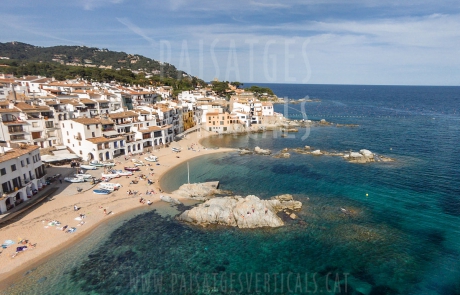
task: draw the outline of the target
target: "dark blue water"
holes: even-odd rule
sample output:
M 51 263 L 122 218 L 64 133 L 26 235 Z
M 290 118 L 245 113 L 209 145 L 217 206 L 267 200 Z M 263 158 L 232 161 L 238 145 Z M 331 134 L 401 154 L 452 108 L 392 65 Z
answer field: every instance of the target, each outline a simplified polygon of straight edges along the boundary
M 308 146 L 327 151 L 367 150 L 396 159 L 388 163 L 351 164 L 338 157 L 302 155 L 292 152 L 290 159 L 279 159 L 267 156 L 228 154 L 214 154 L 190 161 L 191 181 L 221 180 L 221 187 L 241 195 L 253 194 L 266 198 L 279 194 L 290 193 L 305 204 L 296 221 L 288 221 L 285 227 L 277 229 L 243 230 L 223 228 L 196 228 L 165 219 L 153 212 L 138 216 L 116 230 L 104 245 L 88 254 L 87 259 L 63 273 L 59 283 L 41 284 L 51 294 L 67 292 L 92 294 L 318 294 L 460 294 L 460 157 L 460 87 L 297 85 L 269 85 L 278 96 L 293 99 L 308 97 L 322 100 L 305 104 L 275 105 L 275 111 L 293 119 L 325 120 L 336 123 L 360 125 L 354 128 L 329 126 L 302 129 L 291 138 L 283 138 L 272 132 L 239 136 L 216 136 L 203 141 L 205 146 L 260 147 L 277 152 L 283 149 Z M 187 180 L 186 166 L 182 165 L 170 172 L 162 185 L 168 190 L 174 189 Z M 345 208 L 352 214 L 344 215 L 339 208 Z

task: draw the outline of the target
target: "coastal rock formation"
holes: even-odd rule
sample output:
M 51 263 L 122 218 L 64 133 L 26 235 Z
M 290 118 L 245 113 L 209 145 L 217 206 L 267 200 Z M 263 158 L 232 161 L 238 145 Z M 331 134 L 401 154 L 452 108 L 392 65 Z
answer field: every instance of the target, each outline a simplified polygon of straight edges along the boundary
M 266 150 L 264 149 L 259 148 L 261 147 L 256 146 L 254 149 L 254 151 L 256 154 L 269 155 L 271 154 L 271 151 L 267 149 Z
M 286 194 L 274 197 L 269 200 L 262 200 L 254 195 L 250 195 L 246 197 L 236 196 L 232 196 L 216 198 L 211 199 L 183 213 L 176 219 L 194 224 L 205 226 L 213 224 L 237 227 L 242 228 L 275 227 L 279 227 L 285 225 L 281 218 L 277 216 L 277 212 L 288 210 L 293 211 L 301 209 L 302 203 L 293 199 L 291 195 Z
M 290 154 L 289 153 L 285 153 L 281 152 L 282 153 L 279 153 L 273 156 L 275 158 L 290 158 Z
M 174 204 L 181 205 L 182 203 L 178 200 L 169 196 L 162 195 L 161 194 L 160 199 L 163 201 Z
M 322 150 L 315 150 L 311 152 L 311 154 L 316 155 L 320 155 L 324 154 L 320 151 Z
M 219 181 L 213 182 L 196 183 L 188 184 L 184 184 L 177 190 L 173 192 L 174 195 L 183 198 L 187 198 L 195 200 L 204 201 L 208 200 L 214 197 L 215 194 L 222 193 L 222 191 L 218 189 Z

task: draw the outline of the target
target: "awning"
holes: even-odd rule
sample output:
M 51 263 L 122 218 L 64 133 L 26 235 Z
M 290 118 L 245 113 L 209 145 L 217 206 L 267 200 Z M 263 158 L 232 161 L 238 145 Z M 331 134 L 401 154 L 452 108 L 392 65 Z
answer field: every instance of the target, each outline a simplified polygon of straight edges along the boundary
M 65 161 L 63 160 L 76 159 L 80 157 L 74 154 L 66 153 L 68 154 L 52 155 L 45 155 L 41 156 L 42 163 L 43 162 L 48 162 L 46 163 L 52 162 Z
M 105 136 L 110 136 L 108 137 L 113 136 L 117 136 L 120 134 L 116 131 L 105 131 L 107 132 L 103 132 L 104 137 Z

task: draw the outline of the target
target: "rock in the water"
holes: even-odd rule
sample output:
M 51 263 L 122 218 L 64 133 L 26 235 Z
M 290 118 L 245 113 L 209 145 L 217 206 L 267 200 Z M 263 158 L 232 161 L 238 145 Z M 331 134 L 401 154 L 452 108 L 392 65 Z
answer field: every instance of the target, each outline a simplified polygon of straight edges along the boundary
M 184 184 L 177 190 L 171 193 L 181 198 L 187 198 L 201 201 L 205 201 L 211 198 L 216 194 L 222 192 L 218 189 L 219 181 L 213 182 L 196 183 L 188 184 Z
M 302 207 L 302 203 L 294 200 L 291 195 L 283 195 L 275 197 L 269 200 L 262 200 L 252 194 L 244 198 L 240 196 L 223 197 L 211 199 L 191 209 L 184 212 L 176 218 L 183 221 L 204 226 L 212 224 L 231 226 L 236 226 L 240 228 L 277 227 L 284 225 L 284 222 L 276 214 L 277 212 L 288 209 L 291 210 L 297 210 Z
M 269 155 L 271 154 L 271 151 L 267 149 L 266 150 L 259 148 L 261 147 L 256 146 L 254 149 L 254 152 L 258 154 Z
M 161 195 L 160 198 L 163 201 L 170 203 L 179 205 L 182 204 L 179 200 L 176 199 L 169 196 Z
M 319 150 L 314 150 L 316 151 L 312 151 L 311 154 L 314 155 L 322 155 L 322 152 Z

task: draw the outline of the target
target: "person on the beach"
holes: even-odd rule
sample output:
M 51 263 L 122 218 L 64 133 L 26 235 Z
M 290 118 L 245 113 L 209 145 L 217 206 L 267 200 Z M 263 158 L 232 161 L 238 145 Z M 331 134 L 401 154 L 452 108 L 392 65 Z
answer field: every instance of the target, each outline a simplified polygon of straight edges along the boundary
M 62 230 L 63 231 L 65 231 L 67 229 L 68 225 L 67 225 L 63 227 Z
M 104 215 L 107 215 L 107 210 L 105 208 L 103 211 Z
M 78 209 L 77 205 L 74 205 L 74 211 L 78 211 L 79 207 Z

